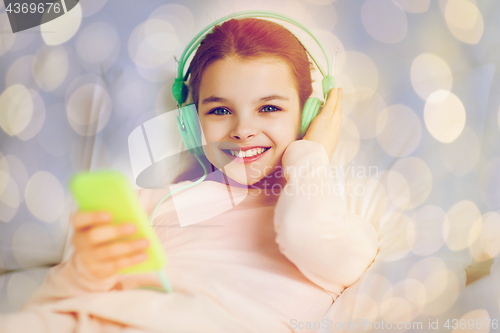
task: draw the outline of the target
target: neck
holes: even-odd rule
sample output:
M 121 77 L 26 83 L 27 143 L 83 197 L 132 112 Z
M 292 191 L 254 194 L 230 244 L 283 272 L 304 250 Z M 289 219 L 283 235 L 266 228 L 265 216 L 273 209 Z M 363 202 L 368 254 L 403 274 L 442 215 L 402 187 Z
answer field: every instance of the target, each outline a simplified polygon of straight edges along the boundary
M 278 196 L 284 188 L 287 182 L 282 173 L 280 177 L 278 173 L 279 169 L 276 170 L 271 174 L 263 178 L 257 182 L 250 185 L 238 183 L 238 182 L 228 176 L 224 174 L 219 170 L 215 168 L 215 171 L 208 174 L 205 180 L 215 181 L 232 187 L 248 189 L 248 191 L 253 192 L 265 193 L 267 195 L 271 195 Z

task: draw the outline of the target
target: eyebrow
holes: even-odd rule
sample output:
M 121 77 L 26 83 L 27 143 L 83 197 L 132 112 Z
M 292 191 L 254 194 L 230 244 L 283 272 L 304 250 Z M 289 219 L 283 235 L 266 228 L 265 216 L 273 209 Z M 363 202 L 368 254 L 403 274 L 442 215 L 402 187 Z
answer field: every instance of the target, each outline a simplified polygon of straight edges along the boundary
M 289 98 L 285 96 L 275 94 L 270 96 L 262 97 L 261 99 L 254 102 L 256 104 L 260 102 L 264 102 L 272 100 L 289 100 Z M 221 97 L 214 96 L 210 96 L 202 101 L 202 104 L 206 104 L 216 102 L 225 103 L 230 102 L 226 99 Z

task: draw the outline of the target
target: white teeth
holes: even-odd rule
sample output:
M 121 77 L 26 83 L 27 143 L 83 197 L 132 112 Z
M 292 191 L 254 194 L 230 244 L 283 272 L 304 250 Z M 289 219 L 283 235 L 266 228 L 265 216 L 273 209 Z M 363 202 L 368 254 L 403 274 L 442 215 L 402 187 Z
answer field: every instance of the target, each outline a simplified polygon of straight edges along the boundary
M 266 148 L 255 148 L 245 151 L 247 152 L 234 150 L 229 150 L 231 154 L 232 155 L 238 157 L 249 157 L 257 155 L 262 153 L 268 149 Z

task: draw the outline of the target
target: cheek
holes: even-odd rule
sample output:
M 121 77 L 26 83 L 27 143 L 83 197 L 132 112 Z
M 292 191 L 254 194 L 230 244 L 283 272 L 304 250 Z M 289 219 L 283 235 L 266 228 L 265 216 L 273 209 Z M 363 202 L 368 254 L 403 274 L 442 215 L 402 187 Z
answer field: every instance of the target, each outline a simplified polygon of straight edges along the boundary
M 220 141 L 220 139 L 222 131 L 219 125 L 205 121 L 202 119 L 200 119 L 200 124 L 202 132 L 202 140 L 205 145 L 208 142 L 216 142 Z

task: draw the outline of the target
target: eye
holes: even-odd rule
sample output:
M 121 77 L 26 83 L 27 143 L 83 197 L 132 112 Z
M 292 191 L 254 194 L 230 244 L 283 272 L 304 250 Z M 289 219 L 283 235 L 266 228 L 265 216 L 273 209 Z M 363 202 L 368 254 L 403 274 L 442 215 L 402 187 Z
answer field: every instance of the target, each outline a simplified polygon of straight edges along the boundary
M 223 111 L 230 112 L 227 109 L 223 108 L 215 108 L 211 110 L 208 114 L 221 115 L 225 115 L 229 113 L 218 113 L 218 111 Z
M 266 113 L 279 111 L 280 109 L 276 107 L 271 105 L 266 105 L 268 106 L 264 106 L 261 110 Z

